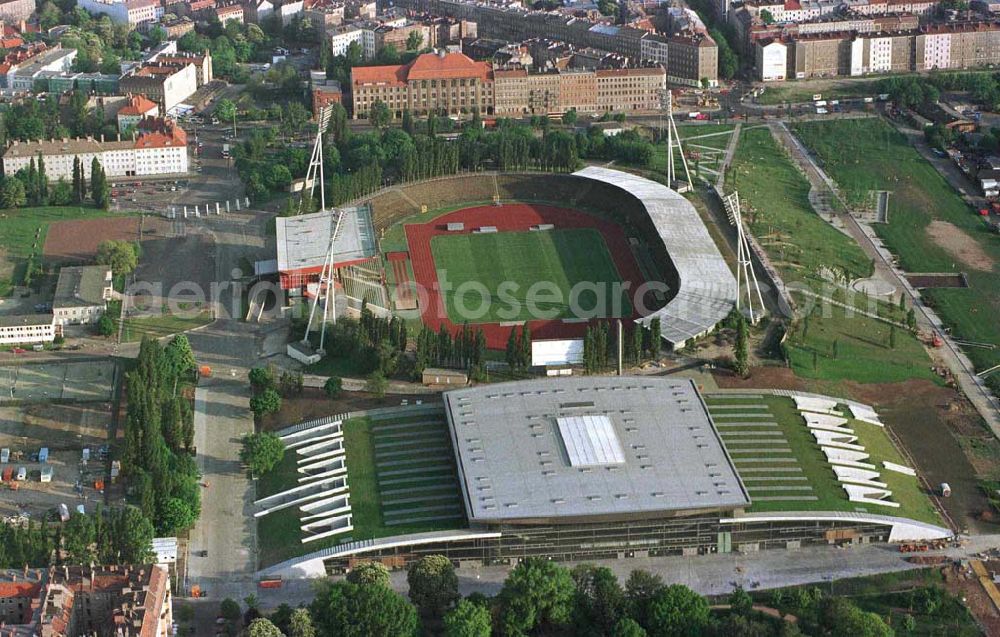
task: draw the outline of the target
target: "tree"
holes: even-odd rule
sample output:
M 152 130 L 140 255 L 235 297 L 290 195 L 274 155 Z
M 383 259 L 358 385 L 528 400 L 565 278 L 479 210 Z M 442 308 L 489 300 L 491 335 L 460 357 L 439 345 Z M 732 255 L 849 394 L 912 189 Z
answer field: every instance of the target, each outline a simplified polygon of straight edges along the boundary
M 105 175 L 103 167 L 98 159 L 94 156 L 91 166 L 91 181 L 90 188 L 95 206 L 101 209 L 108 209 L 110 204 L 110 188 Z
M 115 275 L 126 275 L 134 271 L 138 264 L 138 255 L 136 247 L 133 242 L 121 240 L 104 240 L 98 246 L 96 259 L 99 264 L 109 265 Z
M 700 595 L 683 585 L 670 585 L 658 592 L 651 601 L 649 607 L 649 624 L 644 626 L 651 637 L 694 637 L 701 635 L 709 620 L 710 611 L 708 602 Z
M 737 311 L 736 314 L 736 341 L 734 347 L 734 370 L 736 374 L 742 377 L 747 377 L 749 374 L 749 329 L 745 318 L 742 313 Z
M 367 392 L 371 393 L 381 399 L 385 394 L 388 385 L 388 381 L 380 371 L 376 370 L 367 377 L 365 388 Z
M 748 616 L 752 610 L 753 604 L 753 598 L 741 587 L 737 587 L 730 596 L 728 601 L 732 612 L 744 616 Z
M 345 581 L 322 585 L 310 607 L 318 633 L 325 635 L 335 635 L 339 637 L 369 637 L 375 635 L 383 635 L 397 637 L 415 637 L 419 631 L 416 610 L 401 596 L 385 586 L 361 586 Z
M 284 634 L 268 619 L 262 617 L 253 620 L 247 627 L 246 632 L 246 637 L 284 637 Z
M 96 325 L 97 333 L 102 336 L 107 337 L 111 336 L 115 331 L 114 321 L 105 313 L 101 315 Z
M 275 389 L 270 388 L 263 391 L 250 399 L 250 410 L 258 417 L 279 411 L 281 407 L 281 396 Z
M 649 605 L 658 593 L 665 587 L 661 577 L 639 569 L 632 571 L 626 582 L 625 589 L 626 598 L 629 610 L 628 614 L 642 625 L 649 625 L 648 617 Z
M 492 618 L 488 608 L 467 600 L 461 600 L 444 618 L 444 637 L 490 637 L 492 630 Z
M 229 598 L 225 598 L 220 604 L 219 613 L 223 618 L 229 621 L 238 621 L 242 615 L 241 608 L 238 602 Z
M 154 535 L 154 529 L 152 523 L 136 506 L 125 506 L 114 513 L 109 520 L 110 532 L 114 539 L 113 545 L 108 547 L 116 555 L 115 559 L 125 564 L 137 564 L 148 563 L 153 559 L 152 546 L 152 539 Z
M 276 381 L 273 368 L 268 367 L 256 367 L 251 369 L 248 375 L 250 383 L 252 388 L 258 391 L 274 388 Z
M 571 126 L 575 125 L 578 120 L 578 114 L 575 108 L 570 108 L 562 117 L 562 123 L 567 126 Z
M 624 593 L 615 574 L 608 568 L 584 564 L 573 569 L 572 575 L 576 585 L 576 596 L 574 618 L 577 634 L 590 635 L 607 635 L 624 614 L 626 603 Z
M 380 130 L 386 127 L 389 123 L 391 119 L 391 113 L 388 106 L 380 100 L 377 100 L 372 106 L 369 112 L 369 121 L 372 126 Z
M 0 206 L 6 209 L 21 207 L 27 204 L 27 197 L 24 185 L 22 181 L 16 177 L 4 177 L 2 183 L 0 183 Z
M 427 555 L 413 563 L 408 570 L 407 577 L 410 599 L 424 617 L 440 618 L 459 599 L 458 588 L 458 579 L 451 561 L 443 555 Z
M 289 620 L 288 637 L 316 637 L 316 631 L 313 625 L 312 619 L 307 609 L 301 608 L 293 610 Z
M 634 619 L 628 617 L 624 617 L 614 626 L 610 633 L 610 637 L 646 637 L 647 633 Z
M 358 564 L 347 574 L 347 581 L 360 586 L 368 586 L 375 585 L 388 587 L 390 584 L 390 577 L 388 569 L 380 562 L 369 561 Z
M 406 42 L 406 50 L 411 51 L 419 50 L 423 41 L 423 35 L 418 31 L 414 30 L 409 33 Z
M 889 345 L 890 349 L 896 349 L 896 333 L 894 325 L 890 325 L 889 340 Z
M 244 436 L 242 440 L 242 448 L 240 454 L 240 461 L 247 466 L 253 476 L 260 476 L 268 472 L 284 458 L 285 446 L 281 439 L 274 433 L 265 431 Z
M 335 399 L 339 397 L 342 391 L 343 387 L 342 379 L 338 377 L 332 376 L 327 379 L 324 384 L 324 390 L 327 396 L 331 399 Z
M 518 635 L 527 634 L 539 628 L 553 627 L 557 629 L 567 625 L 571 618 L 575 593 L 575 585 L 568 570 L 552 562 L 538 558 L 528 558 L 517 565 L 508 576 L 498 597 L 500 627 L 504 635 Z
M 195 357 L 188 338 L 185 334 L 179 334 L 174 336 L 164 349 L 164 355 L 176 375 L 184 375 L 194 370 L 197 365 Z
M 214 115 L 223 122 L 232 123 L 236 116 L 237 110 L 235 103 L 231 100 L 227 98 L 223 98 L 218 103 L 214 111 Z
M 197 519 L 197 515 L 192 509 L 190 504 L 179 498 L 172 497 L 166 500 L 164 504 L 163 509 L 159 514 L 160 528 L 161 533 L 171 536 L 176 535 L 192 527 Z

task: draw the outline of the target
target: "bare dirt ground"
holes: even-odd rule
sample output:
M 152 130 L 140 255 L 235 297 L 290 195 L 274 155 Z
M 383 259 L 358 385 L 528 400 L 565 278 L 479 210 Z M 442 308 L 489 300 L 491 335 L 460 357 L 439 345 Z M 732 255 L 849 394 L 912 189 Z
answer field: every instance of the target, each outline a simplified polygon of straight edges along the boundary
M 417 400 L 422 400 L 427 403 L 440 399 L 436 396 L 420 395 L 393 395 L 380 398 L 366 392 L 343 392 L 337 400 L 330 400 L 321 389 L 306 388 L 301 396 L 283 400 L 281 409 L 278 413 L 265 416 L 261 422 L 261 429 L 271 431 L 277 430 L 303 422 L 349 412 L 384 407 L 399 406 L 402 400 L 408 400 L 411 405 Z
M 979 478 L 994 476 L 1000 469 L 1000 445 L 984 427 L 972 406 L 954 389 L 939 386 L 927 380 L 915 380 L 898 383 L 862 384 L 847 381 L 829 385 L 804 380 L 795 376 L 790 369 L 781 367 L 756 367 L 748 379 L 741 379 L 727 371 L 716 372 L 715 378 L 720 388 L 768 388 L 810 391 L 849 398 L 874 406 L 910 455 L 920 473 L 931 486 L 946 482 L 951 485 L 953 496 L 938 500 L 958 526 L 982 533 L 997 533 L 1000 526 L 982 520 L 983 512 L 991 510 L 989 503 L 979 488 Z
M 25 513 L 36 519 L 63 502 L 71 509 L 82 503 L 89 511 L 102 496 L 94 489 L 94 482 L 104 476 L 104 464 L 97 459 L 97 448 L 106 443 L 110 418 L 110 403 L 92 403 L 87 405 L 73 404 L 40 404 L 0 408 L 0 446 L 11 449 L 11 466 L 15 471 L 22 466 L 28 469 L 28 480 L 16 484 L 20 487 L 15 490 L 10 489 L 10 483 L 4 483 L 0 490 L 0 514 L 7 516 Z M 47 465 L 53 467 L 53 479 L 51 483 L 40 483 L 39 476 L 43 464 L 31 461 L 31 454 L 37 453 L 42 446 L 49 448 L 50 456 Z M 91 448 L 91 461 L 85 466 L 81 464 L 83 447 Z M 77 492 L 74 487 L 78 481 L 82 483 L 82 492 Z
M 101 241 L 108 240 L 121 240 L 134 241 L 139 236 L 140 222 L 142 226 L 141 240 L 159 238 L 169 227 L 168 222 L 160 217 L 148 216 L 142 220 L 138 217 L 113 217 L 62 221 L 50 224 L 43 250 L 45 260 L 58 261 L 87 261 L 93 258 Z
M 932 240 L 957 260 L 971 268 L 983 271 L 992 271 L 994 264 L 993 259 L 986 253 L 975 239 L 953 224 L 939 220 L 934 220 L 928 226 L 927 231 Z
M 971 613 L 981 623 L 986 635 L 1000 635 L 1000 614 L 992 601 L 970 567 L 950 566 L 943 569 L 945 580 L 945 587 L 948 592 L 961 598 Z

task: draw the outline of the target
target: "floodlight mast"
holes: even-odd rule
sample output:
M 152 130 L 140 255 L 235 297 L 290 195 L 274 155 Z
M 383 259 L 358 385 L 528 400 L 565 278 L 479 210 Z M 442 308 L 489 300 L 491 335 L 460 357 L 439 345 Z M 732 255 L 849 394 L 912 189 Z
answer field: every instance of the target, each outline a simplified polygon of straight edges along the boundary
M 737 310 L 741 309 L 741 301 L 743 294 L 743 289 L 746 288 L 747 306 L 751 323 L 755 324 L 764 314 L 764 303 L 752 262 L 752 254 L 742 218 L 740 202 L 738 192 L 735 191 L 723 198 L 723 202 L 729 221 L 737 229 L 737 291 L 736 306 Z M 759 309 L 759 313 L 755 313 L 754 306 L 754 299 L 755 295 Z
M 661 109 L 666 110 L 667 120 L 667 135 L 668 139 L 667 166 L 666 174 L 668 186 L 674 188 L 680 192 L 684 192 L 688 189 L 693 188 L 693 184 L 686 159 L 673 115 L 672 93 L 671 89 L 665 89 L 661 94 Z M 684 189 L 674 187 L 677 182 L 676 161 L 674 154 L 675 147 L 679 153 L 687 185 Z
M 320 295 L 324 297 L 321 323 L 319 327 L 320 339 L 318 351 L 319 355 L 325 355 L 325 335 L 328 318 L 336 324 L 335 275 L 334 257 L 335 243 L 341 228 L 341 223 L 344 215 L 343 211 L 338 211 L 336 223 L 329 244 L 317 286 L 316 293 L 313 298 L 306 330 L 302 342 L 308 345 Z M 318 118 L 318 127 L 305 183 L 309 185 L 309 198 L 312 202 L 317 179 L 320 186 L 320 212 L 326 211 L 325 190 L 325 183 L 323 171 L 323 136 L 330 120 L 331 112 L 330 107 L 323 107 Z M 300 200 L 298 211 L 301 215 L 305 199 L 304 195 Z M 330 311 L 330 296 L 334 296 L 334 307 L 331 315 Z

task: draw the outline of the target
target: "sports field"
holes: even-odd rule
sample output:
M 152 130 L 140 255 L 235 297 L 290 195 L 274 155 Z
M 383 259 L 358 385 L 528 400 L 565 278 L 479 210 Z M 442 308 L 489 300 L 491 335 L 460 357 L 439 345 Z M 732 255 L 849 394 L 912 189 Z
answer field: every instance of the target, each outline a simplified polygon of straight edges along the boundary
M 599 316 L 630 316 L 632 311 L 625 294 L 612 293 L 612 287 L 621 280 L 604 240 L 596 230 L 588 227 L 542 231 L 513 232 L 435 236 L 430 244 L 439 281 L 448 281 L 454 288 L 446 291 L 444 297 L 448 318 L 455 323 L 485 323 L 545 318 L 550 319 L 577 318 L 582 310 L 586 312 L 598 305 L 599 294 L 596 290 L 604 290 L 605 308 Z M 616 303 L 611 301 L 613 296 L 620 300 Z

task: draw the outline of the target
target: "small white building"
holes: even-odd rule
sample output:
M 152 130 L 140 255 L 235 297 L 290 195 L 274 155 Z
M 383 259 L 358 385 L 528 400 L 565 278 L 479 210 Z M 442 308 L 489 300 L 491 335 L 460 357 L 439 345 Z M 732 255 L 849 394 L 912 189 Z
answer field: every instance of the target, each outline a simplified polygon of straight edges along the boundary
M 756 67 L 759 79 L 764 82 L 773 81 L 785 81 L 787 72 L 787 46 L 779 40 L 767 39 L 757 43 L 756 51 Z
M 52 342 L 57 334 L 53 314 L 30 314 L 28 315 L 0 315 L 0 344 L 30 344 Z
M 89 324 L 96 323 L 104 313 L 113 291 L 112 272 L 108 266 L 97 265 L 95 266 L 68 266 L 61 268 L 52 305 L 55 324 L 60 326 L 70 324 Z

